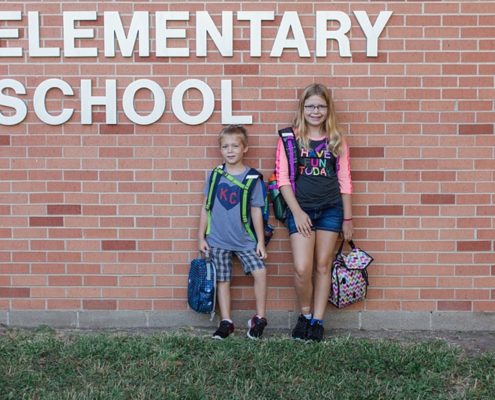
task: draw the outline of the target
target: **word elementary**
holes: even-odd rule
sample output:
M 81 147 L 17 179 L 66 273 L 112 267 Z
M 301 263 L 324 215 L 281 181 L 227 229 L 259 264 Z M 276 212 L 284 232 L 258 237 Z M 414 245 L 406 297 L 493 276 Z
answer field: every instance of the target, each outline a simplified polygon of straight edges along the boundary
M 249 53 L 251 57 L 260 57 L 262 52 L 262 39 L 263 24 L 275 23 L 275 11 L 237 11 L 235 21 L 233 11 L 221 11 L 221 31 L 208 11 L 196 11 L 194 27 L 189 25 L 191 14 L 186 11 L 158 11 L 151 15 L 146 11 L 135 11 L 130 15 L 131 19 L 126 33 L 120 13 L 116 11 L 103 12 L 104 57 L 115 57 L 117 43 L 123 57 L 132 57 L 137 40 L 139 47 L 139 57 L 150 57 L 150 44 L 154 43 L 154 56 L 159 57 L 187 57 L 191 55 L 190 43 L 195 44 L 194 52 L 197 57 L 207 57 L 208 53 L 207 45 L 208 37 L 212 40 L 222 57 L 233 57 L 234 39 L 234 21 L 243 27 L 249 24 Z M 313 21 L 315 57 L 326 57 L 329 39 L 337 41 L 340 57 L 352 57 L 348 34 L 352 26 L 350 16 L 340 11 L 316 11 Z M 62 13 L 63 33 L 63 57 L 98 57 L 98 47 L 76 47 L 77 41 L 95 39 L 96 28 L 90 27 L 90 21 L 97 21 L 98 15 L 96 11 L 68 11 Z M 298 12 L 286 11 L 281 15 L 270 52 L 270 57 L 281 57 L 285 49 L 296 49 L 300 57 L 312 57 Z M 352 11 L 366 39 L 366 53 L 368 57 L 376 57 L 378 53 L 378 40 L 392 14 L 392 11 L 380 11 L 373 24 L 366 11 Z M 61 47 L 42 47 L 40 13 L 36 11 L 27 12 L 28 57 L 61 57 Z M 0 57 L 23 57 L 24 48 L 10 44 L 0 49 Z M 0 24 L 5 21 L 24 21 L 21 11 L 0 11 Z M 0 28 L 0 39 L 16 39 L 20 37 L 18 28 Z M 153 26 L 155 40 L 150 40 Z M 174 46 L 169 46 L 172 41 Z

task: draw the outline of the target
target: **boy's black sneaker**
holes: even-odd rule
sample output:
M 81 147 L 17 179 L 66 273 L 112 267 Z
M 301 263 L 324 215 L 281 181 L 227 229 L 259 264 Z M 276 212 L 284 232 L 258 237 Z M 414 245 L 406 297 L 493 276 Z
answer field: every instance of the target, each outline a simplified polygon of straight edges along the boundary
M 324 328 L 322 324 L 317 322 L 313 324 L 309 324 L 308 333 L 308 340 L 312 341 L 319 342 L 323 339 L 324 332 Z
M 234 325 L 233 323 L 226 320 L 222 320 L 220 323 L 219 327 L 215 332 L 212 337 L 214 339 L 222 340 L 226 338 L 231 334 L 234 332 Z
M 261 317 L 261 318 L 256 315 L 249 319 L 248 322 L 248 327 L 247 336 L 251 339 L 256 340 L 262 336 L 264 329 L 267 325 L 267 321 L 266 318 Z
M 306 318 L 303 314 L 300 314 L 298 318 L 297 322 L 293 330 L 292 331 L 292 338 L 296 340 L 307 340 L 308 330 L 310 324 L 310 320 Z

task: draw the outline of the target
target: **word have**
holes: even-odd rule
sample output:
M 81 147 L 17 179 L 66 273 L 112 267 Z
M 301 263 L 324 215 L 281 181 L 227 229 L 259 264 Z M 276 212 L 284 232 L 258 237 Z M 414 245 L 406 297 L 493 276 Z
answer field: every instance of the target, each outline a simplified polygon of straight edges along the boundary
M 190 13 L 186 11 L 159 11 L 154 13 L 155 49 L 155 57 L 188 57 L 191 52 L 188 44 L 194 43 L 196 57 L 206 57 L 208 53 L 207 44 L 209 36 L 223 57 L 233 57 L 234 37 L 234 12 L 226 11 L 221 12 L 222 27 L 220 32 L 208 11 L 196 11 L 195 16 L 195 38 L 188 35 L 190 29 L 172 27 L 168 24 L 188 24 Z M 115 57 L 117 42 L 123 57 L 132 57 L 137 40 L 139 44 L 139 56 L 150 57 L 150 13 L 146 11 L 136 11 L 132 13 L 132 19 L 126 33 L 119 12 L 109 11 L 103 13 L 104 57 Z M 316 11 L 314 25 L 315 57 L 327 57 L 327 40 L 337 40 L 340 57 L 352 57 L 348 34 L 351 28 L 351 17 L 345 13 L 340 11 Z M 96 11 L 67 11 L 62 13 L 63 27 L 63 57 L 98 57 L 98 47 L 77 47 L 76 44 L 82 39 L 95 39 L 95 28 L 80 27 L 80 21 L 96 21 L 98 16 Z M 288 10 L 282 15 L 270 53 L 270 57 L 281 57 L 285 49 L 296 49 L 300 57 L 310 57 L 311 55 L 301 21 L 297 12 Z M 376 57 L 378 53 L 378 40 L 392 14 L 392 11 L 380 11 L 373 25 L 366 11 L 352 11 L 366 39 L 366 53 L 368 57 Z M 237 11 L 236 21 L 249 21 L 249 52 L 251 57 L 260 57 L 262 52 L 262 22 L 275 21 L 275 11 Z M 61 57 L 61 47 L 41 47 L 40 13 L 36 11 L 29 11 L 27 21 L 28 51 L 29 57 Z M 0 11 L 0 26 L 5 21 L 23 21 L 22 13 L 18 11 Z M 0 57 L 23 57 L 23 47 L 0 47 Z M 17 39 L 20 37 L 18 28 L 1 28 L 0 39 Z M 185 47 L 169 47 L 169 38 L 176 43 L 184 40 Z M 337 29 L 329 30 L 328 24 L 339 25 Z
M 305 164 L 299 167 L 299 174 L 309 176 L 319 176 L 317 175 L 327 176 L 329 175 L 327 169 L 327 161 L 331 160 L 334 157 L 332 153 L 326 149 L 326 145 L 327 144 L 323 143 L 315 149 L 309 149 L 301 148 L 300 153 L 301 158 L 303 158 Z
M 139 79 L 129 84 L 124 91 L 122 101 L 123 112 L 130 121 L 139 125 L 149 125 L 159 120 L 164 114 L 166 101 L 164 91 L 157 82 L 147 79 Z M 196 79 L 188 79 L 178 84 L 173 91 L 171 101 L 171 108 L 177 119 L 188 125 L 197 125 L 206 122 L 211 116 L 215 109 L 215 97 L 212 89 L 203 81 Z M 88 79 L 80 79 L 80 108 L 81 124 L 86 125 L 93 123 L 92 113 L 93 106 L 103 106 L 105 110 L 105 124 L 113 125 L 118 123 L 117 100 L 117 81 L 113 79 L 105 80 L 105 93 L 102 97 L 93 95 L 92 81 Z M 57 114 L 49 113 L 46 107 L 46 98 L 49 91 L 54 90 L 61 92 L 65 96 L 74 96 L 74 90 L 66 81 L 59 79 L 48 79 L 41 82 L 34 91 L 33 100 L 34 112 L 41 121 L 49 125 L 61 125 L 70 120 L 74 113 L 74 108 L 64 108 Z M 22 83 L 13 79 L 2 79 L 0 83 L 0 105 L 14 110 L 7 115 L 0 112 L 0 125 L 12 126 L 23 122 L 28 113 L 27 104 L 21 99 L 2 92 L 7 89 L 22 95 L 26 94 L 26 89 Z M 252 116 L 232 116 L 232 80 L 221 80 L 221 124 L 252 124 Z M 199 91 L 202 97 L 202 110 L 196 115 L 189 115 L 184 108 L 184 97 L 187 91 L 192 89 Z M 146 115 L 139 114 L 135 108 L 135 99 L 136 93 L 141 90 L 149 90 L 153 96 L 153 110 Z

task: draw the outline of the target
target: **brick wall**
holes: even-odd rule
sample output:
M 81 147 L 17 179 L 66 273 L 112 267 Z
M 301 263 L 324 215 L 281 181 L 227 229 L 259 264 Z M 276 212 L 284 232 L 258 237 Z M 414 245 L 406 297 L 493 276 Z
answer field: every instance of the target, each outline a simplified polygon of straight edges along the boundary
M 0 21 L 0 28 L 19 28 L 20 39 L 0 39 L 0 47 L 23 47 L 24 57 L 2 57 L 0 64 L 0 77 L 18 80 L 28 93 L 16 95 L 28 105 L 26 120 L 13 126 L 0 126 L 0 310 L 10 313 L 23 310 L 48 311 L 186 311 L 186 286 L 189 261 L 197 254 L 196 234 L 205 172 L 220 162 L 215 136 L 221 127 L 220 82 L 224 79 L 232 81 L 234 115 L 252 115 L 248 163 L 268 176 L 273 168 L 277 128 L 290 124 L 301 88 L 314 81 L 326 83 L 333 91 L 341 128 L 350 142 L 354 185 L 353 203 L 356 242 L 376 258 L 370 270 L 371 286 L 367 302 L 352 306 L 349 311 L 444 312 L 495 312 L 495 270 L 494 143 L 495 3 L 488 1 L 359 1 L 332 2 L 300 1 L 178 2 L 1 1 L 1 11 L 22 11 L 22 21 Z M 222 57 L 210 40 L 208 57 L 160 58 L 153 54 L 154 40 L 151 34 L 151 56 L 111 57 L 103 57 L 103 11 L 119 11 L 126 27 L 133 11 L 191 11 L 190 23 L 176 24 L 193 31 L 196 11 L 208 11 L 221 27 L 220 11 L 275 11 L 275 20 L 262 23 L 262 57 L 249 56 L 249 23 L 234 20 L 234 56 Z M 27 53 L 27 12 L 40 11 L 42 45 L 62 48 L 62 13 L 66 11 L 98 11 L 98 20 L 82 22 L 81 26 L 97 30 L 95 40 L 83 39 L 78 45 L 99 47 L 98 58 L 30 57 Z M 269 247 L 269 311 L 275 313 L 296 309 L 287 232 L 280 225 Z M 133 80 L 146 78 L 160 83 L 167 100 L 165 115 L 150 126 L 133 124 L 123 115 L 121 98 L 124 90 Z M 215 112 L 207 122 L 193 127 L 180 122 L 172 113 L 170 97 L 177 84 L 192 77 L 208 83 L 215 95 Z M 328 57 L 315 57 L 315 11 L 340 10 L 351 17 L 351 58 L 339 56 L 336 42 L 329 43 Z M 106 79 L 117 79 L 119 124 L 105 124 L 105 107 L 95 106 L 92 125 L 80 124 L 80 79 L 93 79 L 94 93 L 102 96 Z M 75 96 L 63 98 L 58 90 L 48 93 L 47 110 L 57 115 L 65 106 L 76 109 L 68 123 L 52 127 L 40 121 L 33 111 L 33 93 L 40 82 L 50 78 L 63 79 L 73 87 Z M 289 48 L 278 58 L 269 55 L 282 16 L 285 11 L 298 11 L 311 54 L 305 59 Z M 353 14 L 355 10 L 367 10 L 372 22 L 380 11 L 394 11 L 380 38 L 377 58 L 366 57 L 364 36 Z M 237 265 L 233 285 L 233 309 L 254 309 L 252 285 Z M 195 90 L 186 94 L 185 109 L 192 114 L 201 110 L 202 100 Z M 136 109 L 145 115 L 153 108 L 149 92 L 138 92 Z M 189 33 L 187 43 L 194 49 L 194 33 Z M 186 40 L 177 39 L 171 46 L 183 47 Z M 12 109 L 2 106 L 0 112 L 11 116 Z

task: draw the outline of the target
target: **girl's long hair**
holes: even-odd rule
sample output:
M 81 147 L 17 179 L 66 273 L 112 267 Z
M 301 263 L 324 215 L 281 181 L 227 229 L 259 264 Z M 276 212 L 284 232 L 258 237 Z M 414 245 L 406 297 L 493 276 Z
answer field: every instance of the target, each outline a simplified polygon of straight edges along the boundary
M 321 84 L 315 83 L 306 87 L 299 100 L 298 110 L 295 118 L 293 124 L 297 134 L 300 147 L 309 148 L 309 137 L 307 124 L 304 115 L 305 111 L 304 106 L 306 100 L 310 97 L 315 95 L 324 99 L 327 106 L 327 114 L 326 119 L 322 127 L 322 134 L 327 137 L 328 143 L 328 151 L 330 151 L 336 156 L 340 154 L 342 149 L 342 136 L 337 127 L 335 112 L 335 107 L 330 93 L 326 87 Z

